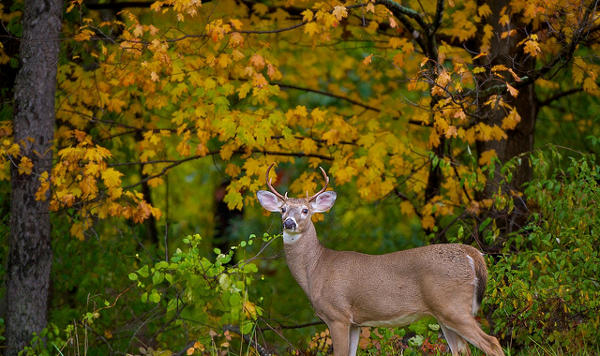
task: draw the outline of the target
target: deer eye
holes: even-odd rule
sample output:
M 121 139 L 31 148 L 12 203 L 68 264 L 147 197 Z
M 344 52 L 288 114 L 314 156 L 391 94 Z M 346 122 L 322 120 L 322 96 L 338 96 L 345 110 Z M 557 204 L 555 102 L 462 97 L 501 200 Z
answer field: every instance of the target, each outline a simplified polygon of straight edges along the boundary
M 286 208 L 284 207 L 282 207 L 281 210 L 282 213 L 285 213 L 286 212 Z
M 307 214 L 308 213 L 308 209 L 304 208 L 302 211 L 303 214 Z

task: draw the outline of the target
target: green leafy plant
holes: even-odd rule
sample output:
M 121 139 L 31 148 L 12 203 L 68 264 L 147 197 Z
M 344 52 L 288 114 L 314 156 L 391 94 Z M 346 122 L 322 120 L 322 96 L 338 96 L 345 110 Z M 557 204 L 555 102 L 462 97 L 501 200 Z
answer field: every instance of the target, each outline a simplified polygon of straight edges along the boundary
M 537 347 L 562 350 L 568 354 L 576 354 L 590 345 L 595 345 L 600 338 L 600 236 L 600 212 L 597 205 L 600 200 L 600 170 L 593 156 L 564 159 L 555 148 L 547 152 L 539 152 L 530 159 L 538 177 L 527 184 L 525 194 L 527 204 L 534 212 L 528 225 L 521 232 L 510 237 L 490 271 L 487 306 L 490 310 L 495 332 L 504 338 L 504 342 L 515 347 Z M 561 169 L 566 160 L 567 166 Z
M 256 278 L 257 267 L 252 261 L 255 257 L 234 262 L 236 251 L 242 250 L 253 245 L 258 238 L 253 234 L 247 239 L 234 246 L 227 252 L 223 252 L 217 248 L 213 249 L 214 259 L 202 256 L 201 235 L 195 234 L 182 239 L 186 249 L 177 249 L 169 261 L 160 261 L 150 265 L 144 265 L 136 271 L 129 274 L 129 279 L 136 282 L 142 302 L 155 306 L 164 312 L 162 316 L 163 326 L 172 324 L 175 328 L 161 327 L 157 332 L 157 338 L 166 347 L 189 345 L 189 352 L 232 348 L 240 350 L 247 349 L 256 326 L 257 319 L 262 315 L 263 311 L 258 302 L 252 301 L 249 290 Z M 262 240 L 264 248 L 272 242 L 275 236 L 264 234 Z M 182 335 L 181 330 L 188 331 Z

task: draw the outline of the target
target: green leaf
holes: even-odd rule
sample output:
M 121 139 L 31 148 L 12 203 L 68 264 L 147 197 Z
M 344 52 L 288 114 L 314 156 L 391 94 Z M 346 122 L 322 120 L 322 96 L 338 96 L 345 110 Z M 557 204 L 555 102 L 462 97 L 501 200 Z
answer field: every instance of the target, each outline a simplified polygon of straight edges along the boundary
M 154 303 L 159 303 L 161 298 L 159 294 L 156 290 L 152 290 L 152 291 L 149 297 L 149 300 Z
M 489 225 L 492 220 L 489 216 L 488 218 L 487 218 L 483 221 L 479 227 L 479 232 L 481 232 Z
M 138 274 L 143 277 L 146 278 L 149 276 L 149 269 L 148 265 L 145 265 L 137 271 Z
M 252 321 L 246 320 L 242 322 L 240 329 L 243 334 L 249 334 L 251 333 L 254 326 L 254 324 Z
M 155 285 L 157 285 L 163 282 L 164 278 L 164 273 L 158 271 L 154 273 L 152 279 L 152 283 Z

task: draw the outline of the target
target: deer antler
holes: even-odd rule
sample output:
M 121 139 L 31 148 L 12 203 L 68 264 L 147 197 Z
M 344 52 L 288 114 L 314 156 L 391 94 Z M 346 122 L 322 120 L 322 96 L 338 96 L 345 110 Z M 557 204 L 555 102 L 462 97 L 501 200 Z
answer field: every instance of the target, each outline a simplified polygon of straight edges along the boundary
M 269 177 L 269 173 L 271 169 L 274 165 L 276 163 L 272 163 L 269 167 L 266 173 L 266 181 L 267 185 L 272 192 L 279 198 L 284 201 L 288 200 L 287 199 L 287 191 L 285 197 L 275 190 L 271 183 L 271 179 Z
M 323 188 L 318 192 L 316 194 L 309 198 L 308 199 L 309 202 L 315 199 L 316 199 L 316 197 L 325 191 L 327 187 L 329 182 L 329 178 L 326 173 L 322 167 L 318 167 L 321 171 L 325 180 L 325 184 Z

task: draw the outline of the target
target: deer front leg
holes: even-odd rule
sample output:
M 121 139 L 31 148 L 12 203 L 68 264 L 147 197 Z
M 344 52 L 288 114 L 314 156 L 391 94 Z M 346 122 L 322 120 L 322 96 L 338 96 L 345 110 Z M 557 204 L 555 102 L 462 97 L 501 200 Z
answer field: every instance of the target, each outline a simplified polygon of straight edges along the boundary
M 334 356 L 346 356 L 350 355 L 350 324 L 339 322 L 328 322 L 327 324 L 329 329 L 332 341 L 333 347 L 333 352 Z

